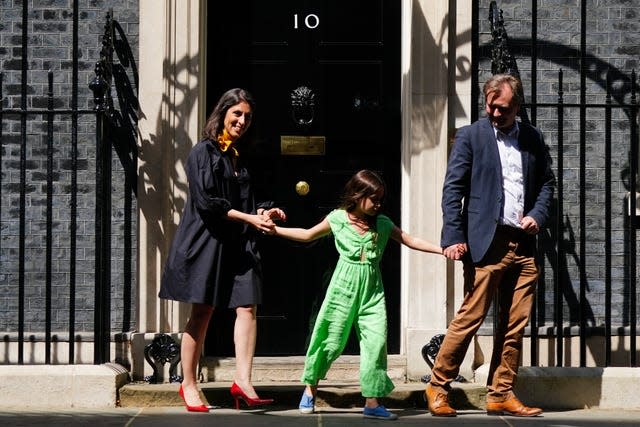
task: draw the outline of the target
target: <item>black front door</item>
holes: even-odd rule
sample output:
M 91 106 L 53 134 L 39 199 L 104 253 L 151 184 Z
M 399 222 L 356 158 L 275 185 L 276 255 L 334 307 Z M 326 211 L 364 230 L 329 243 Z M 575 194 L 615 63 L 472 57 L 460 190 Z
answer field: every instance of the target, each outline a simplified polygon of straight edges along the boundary
M 252 129 L 256 136 L 254 144 L 243 151 L 251 161 L 251 169 L 258 199 L 272 200 L 287 212 L 289 226 L 310 227 L 338 205 L 342 187 L 352 174 L 364 168 L 380 172 L 388 185 L 384 211 L 398 224 L 400 207 L 400 2 L 396 0 L 246 0 L 208 3 L 207 54 L 207 107 L 209 112 L 221 94 L 231 87 L 243 87 L 253 94 L 258 102 Z M 259 307 L 257 355 L 304 355 L 312 325 L 336 260 L 336 253 L 331 236 L 309 244 L 300 244 L 268 236 L 261 241 L 265 279 L 263 304 Z M 399 246 L 390 241 L 381 266 L 386 289 L 389 320 L 389 352 L 399 352 Z M 233 313 L 221 308 L 215 312 L 205 350 L 207 356 L 233 355 L 232 330 Z M 352 338 L 345 353 L 358 353 L 357 345 Z

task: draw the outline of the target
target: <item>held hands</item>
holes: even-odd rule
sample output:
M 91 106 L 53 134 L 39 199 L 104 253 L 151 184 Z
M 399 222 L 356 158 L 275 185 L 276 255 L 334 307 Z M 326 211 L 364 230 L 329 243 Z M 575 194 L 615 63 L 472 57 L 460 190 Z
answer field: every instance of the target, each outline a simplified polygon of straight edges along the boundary
M 271 235 L 275 234 L 275 227 L 276 225 L 274 221 L 279 220 L 286 221 L 286 215 L 282 209 L 278 208 L 272 208 L 268 209 L 258 210 L 257 218 L 257 222 L 254 226 L 263 234 L 267 234 Z
M 263 211 L 262 215 L 267 217 L 274 221 L 277 220 L 286 221 L 286 215 L 284 211 L 282 209 L 278 208 L 272 208 Z
M 460 260 L 466 252 L 467 252 L 468 248 L 466 243 L 458 243 L 452 245 L 448 247 L 443 249 L 443 255 L 449 259 L 454 260 Z

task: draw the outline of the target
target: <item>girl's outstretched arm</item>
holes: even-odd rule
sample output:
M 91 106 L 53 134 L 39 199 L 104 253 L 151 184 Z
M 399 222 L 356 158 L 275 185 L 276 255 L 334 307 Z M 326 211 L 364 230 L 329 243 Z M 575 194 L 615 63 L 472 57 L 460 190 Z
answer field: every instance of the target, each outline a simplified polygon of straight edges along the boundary
M 319 223 L 312 227 L 307 229 L 301 228 L 292 228 L 277 226 L 274 227 L 273 234 L 282 237 L 292 240 L 302 242 L 309 242 L 329 234 L 331 230 L 328 220 L 325 218 Z
M 394 225 L 390 237 L 401 244 L 405 245 L 409 248 L 425 252 L 440 254 L 444 253 L 440 246 L 417 237 L 412 236 L 402 230 L 398 227 Z

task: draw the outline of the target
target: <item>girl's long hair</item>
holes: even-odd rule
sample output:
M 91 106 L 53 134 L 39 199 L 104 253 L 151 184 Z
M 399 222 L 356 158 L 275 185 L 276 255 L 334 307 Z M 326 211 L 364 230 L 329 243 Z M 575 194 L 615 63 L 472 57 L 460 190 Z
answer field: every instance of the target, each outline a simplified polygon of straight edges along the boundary
M 359 171 L 351 177 L 345 185 L 341 200 L 340 208 L 344 209 L 348 212 L 353 211 L 360 200 L 378 194 L 381 190 L 385 191 L 385 184 L 380 175 L 370 170 L 365 169 Z M 367 221 L 370 228 L 375 228 L 375 217 L 368 217 Z
M 252 113 L 255 112 L 255 100 L 249 92 L 240 88 L 235 88 L 227 91 L 221 96 L 218 102 L 209 116 L 205 124 L 202 134 L 203 138 L 215 141 L 220 133 L 222 133 L 224 123 L 224 119 L 228 109 L 244 101 L 250 106 Z

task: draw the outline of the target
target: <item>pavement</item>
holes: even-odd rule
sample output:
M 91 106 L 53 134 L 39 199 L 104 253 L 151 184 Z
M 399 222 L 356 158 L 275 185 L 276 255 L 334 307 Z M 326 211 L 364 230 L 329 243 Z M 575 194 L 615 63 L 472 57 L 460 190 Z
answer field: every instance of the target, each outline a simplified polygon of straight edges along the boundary
M 376 425 L 390 423 L 394 425 L 487 426 L 538 426 L 561 427 L 640 426 L 640 410 L 584 409 L 560 410 L 556 409 L 546 410 L 542 416 L 527 418 L 485 415 L 484 405 L 486 392 L 484 387 L 471 383 L 456 383 L 450 397 L 453 406 L 459 410 L 456 418 L 440 418 L 431 416 L 427 411 L 424 399 L 424 384 L 417 382 L 396 385 L 396 389 L 380 402 L 400 417 L 394 421 L 365 419 L 362 415 L 363 400 L 357 383 L 321 383 L 317 396 L 316 413 L 309 415 L 299 414 L 297 406 L 303 387 L 298 383 L 258 383 L 254 386 L 261 397 L 275 398 L 275 404 L 256 409 L 247 409 L 243 404 L 240 410 L 235 409 L 229 391 L 230 383 L 218 382 L 200 384 L 204 398 L 210 403 L 220 406 L 207 413 L 190 413 L 185 410 L 177 393 L 178 384 L 149 384 L 141 382 L 127 384 L 120 389 L 117 407 L 86 408 L 52 407 L 35 408 L 31 407 L 4 407 L 0 409 L 0 426 L 63 426 L 67 427 L 86 426 L 91 427 L 114 426 L 133 427 L 152 426 L 156 427 L 173 426 L 183 427 L 221 425 L 228 426 L 268 426 L 272 427 L 305 426 L 324 427 Z M 33 394 L 32 403 L 38 396 Z
M 263 409 L 241 410 L 226 408 L 213 410 L 209 413 L 189 413 L 180 407 L 149 407 L 141 408 L 125 407 L 105 409 L 83 409 L 37 410 L 23 411 L 18 408 L 0 411 L 0 426 L 65 426 L 69 427 L 86 426 L 96 427 L 109 426 L 139 427 L 146 426 L 162 427 L 167 426 L 179 426 L 183 427 L 221 425 L 238 427 L 251 426 L 269 426 L 273 427 L 304 426 L 326 427 L 376 425 L 388 424 L 395 425 L 482 426 L 538 426 L 563 427 L 640 426 L 640 411 L 599 410 L 595 409 L 545 412 L 542 416 L 527 418 L 500 416 L 487 416 L 483 410 L 463 410 L 454 418 L 441 418 L 433 417 L 424 410 L 407 408 L 393 410 L 399 417 L 396 421 L 363 419 L 361 408 L 344 409 L 327 407 L 319 408 L 315 414 L 303 415 L 296 409 L 275 406 Z
M 0 426 L 41 426 L 90 427 L 113 426 L 133 427 L 148 426 L 268 426 L 272 427 L 305 426 L 323 427 L 372 425 L 389 423 L 393 425 L 504 426 L 594 427 L 598 426 L 640 426 L 640 406 L 637 400 L 640 369 L 607 372 L 590 369 L 539 370 L 522 368 L 522 390 L 516 392 L 528 406 L 541 406 L 545 410 L 541 416 L 529 418 L 505 416 L 488 416 L 485 411 L 486 393 L 484 382 L 454 383 L 450 396 L 451 405 L 459 411 L 456 418 L 440 418 L 431 416 L 426 409 L 424 394 L 425 385 L 421 382 L 395 382 L 396 388 L 380 402 L 400 417 L 394 421 L 366 419 L 362 416 L 363 397 L 357 380 L 342 372 L 340 380 L 334 379 L 321 382 L 316 400 L 316 413 L 309 415 L 300 414 L 297 407 L 303 388 L 299 381 L 259 381 L 253 383 L 260 397 L 275 398 L 275 404 L 263 407 L 236 410 L 230 392 L 231 381 L 213 381 L 200 383 L 203 399 L 219 407 L 208 413 L 188 413 L 177 392 L 179 383 L 149 384 L 143 381 L 123 382 L 117 379 L 125 374 L 103 367 L 97 375 L 94 371 L 72 374 L 59 367 L 61 376 L 21 376 L 13 366 L 4 377 L 0 371 Z M 84 395 L 86 399 L 67 399 L 68 395 Z M 113 394 L 109 399 L 99 396 L 106 390 Z

